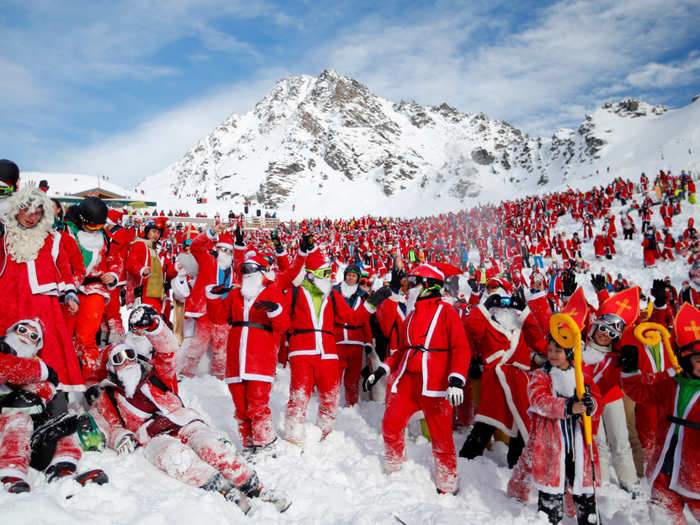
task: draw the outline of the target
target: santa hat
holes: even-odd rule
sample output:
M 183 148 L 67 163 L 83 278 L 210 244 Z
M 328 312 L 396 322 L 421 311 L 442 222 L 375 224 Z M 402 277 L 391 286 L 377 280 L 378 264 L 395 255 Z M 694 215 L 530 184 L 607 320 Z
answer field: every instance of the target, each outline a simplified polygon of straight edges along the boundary
M 321 268 L 330 268 L 330 263 L 325 254 L 320 248 L 316 248 L 309 253 L 306 258 L 305 265 L 305 269 L 308 271 L 315 271 Z
M 685 302 L 682 306 L 676 316 L 674 326 L 674 333 L 676 341 L 678 356 L 682 359 L 700 352 L 700 311 L 689 303 Z
M 233 251 L 234 247 L 234 242 L 233 238 L 230 234 L 226 233 L 219 234 L 219 236 L 215 246 L 218 248 L 227 248 Z
M 266 258 L 254 251 L 248 251 L 245 256 L 245 258 L 242 264 L 255 264 L 259 266 L 263 269 L 267 268 L 271 264 Z
M 119 224 L 124 214 L 124 211 L 113 209 L 109 209 L 108 211 L 106 223 L 111 226 Z
M 39 339 L 36 345 L 37 352 L 43 347 L 43 342 L 44 326 L 42 321 L 38 318 L 33 318 L 31 319 L 23 319 L 18 321 L 8 328 L 6 332 L 6 335 L 11 332 L 15 331 L 19 325 L 27 325 L 32 326 L 36 330 L 39 335 Z
M 115 373 L 115 366 L 113 362 L 113 356 L 125 350 L 130 350 L 134 351 L 135 356 L 137 352 L 130 346 L 122 342 L 118 343 L 114 343 L 105 348 L 105 352 L 107 356 L 106 368 L 110 373 Z
M 486 287 L 496 287 L 500 288 L 507 294 L 512 294 L 512 287 L 511 283 L 506 280 L 502 276 L 490 277 L 492 278 L 487 279 L 486 283 Z

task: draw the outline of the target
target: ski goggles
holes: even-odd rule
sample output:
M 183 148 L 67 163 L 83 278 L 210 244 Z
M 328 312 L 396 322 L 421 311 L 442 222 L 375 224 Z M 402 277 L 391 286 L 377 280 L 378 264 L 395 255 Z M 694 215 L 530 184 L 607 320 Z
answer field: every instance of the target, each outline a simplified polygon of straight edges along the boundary
M 263 267 L 256 263 L 250 262 L 246 262 L 242 263 L 240 268 L 241 274 L 246 275 L 258 272 L 265 270 Z
M 325 267 L 327 268 L 320 268 L 316 270 L 308 270 L 308 272 L 312 274 L 316 277 L 320 279 L 329 279 L 331 276 L 332 272 L 331 268 Z
M 222 246 L 217 246 L 215 250 L 219 253 L 233 254 L 233 249 Z
M 18 334 L 29 337 L 33 342 L 38 341 L 41 337 L 39 333 L 31 330 L 26 326 L 21 324 L 17 326 L 16 331 Z
M 597 329 L 600 333 L 609 335 L 612 339 L 619 338 L 624 331 L 625 327 L 624 321 L 618 317 L 610 314 L 605 314 L 597 319 L 594 323 Z
M 0 196 L 7 196 L 11 195 L 14 191 L 14 186 L 10 186 L 0 185 Z
M 409 289 L 415 287 L 423 283 L 423 278 L 419 276 L 413 275 L 409 275 L 406 279 L 407 286 Z
M 134 349 L 128 348 L 124 348 L 118 352 L 114 353 L 109 357 L 113 365 L 118 366 L 122 365 L 126 361 L 136 361 L 136 353 Z
M 512 304 L 512 298 L 507 296 L 501 296 L 500 299 L 499 305 L 502 307 L 510 307 Z
M 94 224 L 86 222 L 83 222 L 83 226 L 87 229 L 91 231 L 97 231 L 103 229 L 104 225 L 105 224 Z

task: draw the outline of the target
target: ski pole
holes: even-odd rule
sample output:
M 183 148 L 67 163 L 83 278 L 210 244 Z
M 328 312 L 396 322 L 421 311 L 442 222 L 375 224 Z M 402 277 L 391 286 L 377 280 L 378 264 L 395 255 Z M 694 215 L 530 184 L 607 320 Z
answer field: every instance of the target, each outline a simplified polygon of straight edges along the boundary
M 672 366 L 675 368 L 676 372 L 682 371 L 671 345 L 670 334 L 666 328 L 660 324 L 652 322 L 645 322 L 639 324 L 634 330 L 635 337 L 643 344 L 647 346 L 651 346 L 659 344 L 663 337 L 663 345 L 667 356 Z
M 576 394 L 578 399 L 582 400 L 585 393 L 585 388 L 582 365 L 582 355 L 581 333 L 578 326 L 570 315 L 563 313 L 556 313 L 551 316 L 549 325 L 552 336 L 558 344 L 564 348 L 574 348 L 574 362 L 576 385 Z M 597 483 L 593 450 L 592 420 L 590 416 L 585 411 L 582 416 L 585 443 L 588 445 L 591 464 L 591 470 L 594 500 L 597 523 L 601 524 L 597 494 Z

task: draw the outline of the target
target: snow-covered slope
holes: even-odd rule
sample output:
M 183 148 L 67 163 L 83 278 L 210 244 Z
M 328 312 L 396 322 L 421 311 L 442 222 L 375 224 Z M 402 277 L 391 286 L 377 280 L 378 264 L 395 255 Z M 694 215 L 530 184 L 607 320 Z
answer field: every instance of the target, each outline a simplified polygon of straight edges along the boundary
M 700 168 L 700 148 L 692 149 L 692 144 L 700 144 L 700 103 L 671 111 L 631 99 L 606 105 L 587 117 L 577 130 L 559 130 L 550 138 L 532 138 L 503 121 L 490 120 L 485 114 L 464 114 L 449 106 L 427 107 L 405 102 L 394 103 L 373 95 L 366 86 L 328 69 L 317 77 L 301 76 L 280 80 L 252 111 L 242 116 L 232 115 L 185 154 L 184 158 L 137 186 L 168 209 L 176 205 L 179 196 L 194 204 L 196 197 L 207 197 L 209 211 L 239 210 L 247 199 L 256 207 L 278 207 L 283 217 L 320 216 L 344 217 L 366 213 L 413 216 L 458 209 L 484 200 L 492 201 L 524 194 L 601 184 L 618 175 L 638 177 L 641 171 L 693 169 Z

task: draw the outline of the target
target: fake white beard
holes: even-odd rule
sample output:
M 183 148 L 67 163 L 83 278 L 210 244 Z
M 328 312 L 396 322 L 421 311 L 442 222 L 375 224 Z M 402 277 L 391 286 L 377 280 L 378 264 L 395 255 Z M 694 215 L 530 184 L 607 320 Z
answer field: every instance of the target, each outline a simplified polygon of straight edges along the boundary
M 424 289 L 422 284 L 409 289 L 407 295 L 407 306 L 406 311 L 407 315 L 415 309 L 415 304 L 418 298 Z
M 116 374 L 123 387 L 124 387 L 127 398 L 132 398 L 134 395 L 142 377 L 142 370 L 140 364 L 136 363 L 124 367 L 126 368 L 118 370 Z
M 353 285 L 349 285 L 344 281 L 343 280 L 340 284 L 343 297 L 348 298 L 355 294 L 358 288 L 358 284 L 357 283 Z
M 17 334 L 14 331 L 5 336 L 5 341 L 12 349 L 18 357 L 29 358 L 34 357 L 37 351 L 37 347 L 31 343 L 27 343 L 21 340 Z
M 269 271 L 263 272 L 264 277 L 269 280 L 272 281 L 274 281 L 276 276 L 274 269 Z
M 24 228 L 15 220 L 10 219 L 8 215 L 6 219 L 5 226 L 8 252 L 17 263 L 25 263 L 36 259 L 38 253 L 43 246 L 51 228 L 52 223 L 47 223 L 43 218 L 34 228 Z
M 505 329 L 512 332 L 521 329 L 523 324 L 519 316 L 519 312 L 512 308 L 493 307 L 488 311 L 494 319 Z
M 452 296 L 446 295 L 444 296 L 442 296 L 442 300 L 448 303 L 449 304 L 454 305 L 456 302 L 457 298 Z
M 89 232 L 80 230 L 77 234 L 77 239 L 79 244 L 85 249 L 92 252 L 99 252 L 104 245 L 104 241 L 102 232 L 100 231 Z
M 332 284 L 330 279 L 321 279 L 314 276 L 312 281 L 314 285 L 321 291 L 324 296 L 326 296 L 331 292 Z
M 217 255 L 217 263 L 219 268 L 223 270 L 227 269 L 231 266 L 233 258 L 232 254 L 225 253 L 220 251 Z
M 255 272 L 255 273 L 243 275 L 241 286 L 241 294 L 245 299 L 250 300 L 256 297 L 263 290 L 263 276 L 262 272 Z
M 591 340 L 586 346 L 584 351 L 582 353 L 582 361 L 587 364 L 593 365 L 601 362 L 605 357 L 606 353 L 610 352 L 610 349 L 606 347 L 602 347 Z
M 304 280 L 306 272 L 303 268 L 292 281 L 293 286 L 300 286 Z
M 562 370 L 557 367 L 552 367 L 549 373 L 552 383 L 552 388 L 554 393 L 567 398 L 574 395 L 576 386 L 575 371 L 574 367 L 570 367 L 566 370 Z

